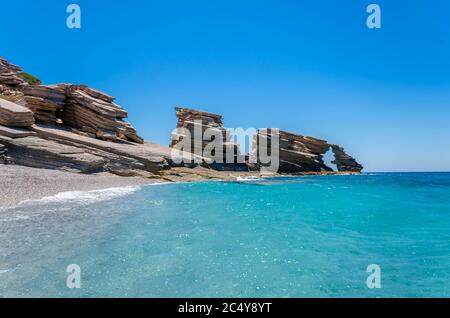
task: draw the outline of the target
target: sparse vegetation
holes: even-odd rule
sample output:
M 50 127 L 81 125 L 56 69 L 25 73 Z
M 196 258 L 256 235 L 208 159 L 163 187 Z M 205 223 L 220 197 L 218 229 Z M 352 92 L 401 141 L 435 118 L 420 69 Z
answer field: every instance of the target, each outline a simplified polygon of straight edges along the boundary
M 22 72 L 18 74 L 31 85 L 37 85 L 41 84 L 41 80 L 38 78 L 30 74 L 25 72 Z

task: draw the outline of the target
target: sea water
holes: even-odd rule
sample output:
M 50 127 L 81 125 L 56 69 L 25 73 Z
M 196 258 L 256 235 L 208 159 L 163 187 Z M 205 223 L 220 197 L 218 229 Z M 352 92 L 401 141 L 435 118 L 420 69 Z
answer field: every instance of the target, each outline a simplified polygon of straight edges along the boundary
M 411 173 L 406 174 L 369 174 L 353 176 L 327 176 L 240 180 L 236 182 L 215 182 L 174 184 L 67 193 L 25 204 L 0 211 L 0 297 L 302 297 L 431 297 L 450 296 L 450 173 Z M 81 288 L 68 289 L 66 270 L 71 263 L 80 267 Z M 369 289 L 367 267 L 374 263 L 381 268 L 380 288 Z

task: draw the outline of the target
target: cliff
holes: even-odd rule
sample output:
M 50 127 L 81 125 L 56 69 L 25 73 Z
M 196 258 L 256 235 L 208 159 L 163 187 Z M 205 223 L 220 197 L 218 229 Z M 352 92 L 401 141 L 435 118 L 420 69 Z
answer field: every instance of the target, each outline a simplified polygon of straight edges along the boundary
M 169 148 L 146 142 L 138 135 L 132 125 L 124 121 L 128 114 L 123 108 L 115 103 L 115 98 L 85 85 L 62 84 L 52 85 L 43 85 L 32 76 L 22 71 L 20 67 L 0 58 L 0 163 L 16 164 L 40 168 L 48 168 L 85 173 L 106 171 L 122 175 L 129 175 L 149 173 L 153 174 L 171 168 L 171 153 Z

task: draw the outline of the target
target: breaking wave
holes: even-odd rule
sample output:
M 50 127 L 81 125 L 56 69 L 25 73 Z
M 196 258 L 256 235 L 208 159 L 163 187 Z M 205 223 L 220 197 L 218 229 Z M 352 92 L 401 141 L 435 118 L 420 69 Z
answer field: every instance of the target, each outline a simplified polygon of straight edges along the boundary
M 95 203 L 96 202 L 110 200 L 116 198 L 125 196 L 133 193 L 141 189 L 141 186 L 126 186 L 124 187 L 117 187 L 98 190 L 86 191 L 75 191 L 61 192 L 52 196 L 45 197 L 37 200 L 29 200 L 23 201 L 17 205 L 20 206 L 26 206 L 32 204 L 43 204 L 56 203 L 67 202 L 87 204 Z

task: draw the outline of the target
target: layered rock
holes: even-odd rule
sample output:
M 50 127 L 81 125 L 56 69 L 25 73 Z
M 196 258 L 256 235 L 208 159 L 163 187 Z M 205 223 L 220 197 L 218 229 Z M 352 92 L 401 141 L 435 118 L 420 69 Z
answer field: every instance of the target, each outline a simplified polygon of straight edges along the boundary
M 332 163 L 336 165 L 339 172 L 361 172 L 363 168 L 362 165 L 358 164 L 354 158 L 345 153 L 343 148 L 336 145 L 332 145 L 324 140 L 312 137 L 281 131 L 277 133 L 267 129 L 260 129 L 254 139 L 254 144 L 253 157 L 259 156 L 261 152 L 265 154 L 270 154 L 270 150 L 274 138 L 278 139 L 279 145 L 278 149 L 279 153 L 279 173 L 294 173 L 317 172 L 330 172 L 334 170 L 324 163 L 324 156 L 331 148 L 335 156 L 335 160 Z M 257 157 L 256 162 L 261 165 L 259 157 Z
M 43 123 L 53 124 L 57 123 L 58 117 L 66 103 L 66 94 L 65 89 L 54 85 L 45 86 L 41 85 L 30 85 L 22 88 L 27 107 L 32 110 L 37 121 Z
M 36 136 L 36 132 L 33 131 L 29 128 L 28 128 L 8 127 L 0 125 L 0 136 L 4 136 L 12 138 L 22 138 L 30 136 Z
M 356 161 L 353 157 L 347 154 L 343 148 L 337 145 L 331 145 L 332 150 L 335 156 L 335 160 L 332 163 L 336 165 L 338 169 L 338 171 L 357 172 L 359 173 L 363 170 L 363 166 Z
M 27 108 L 12 102 L 0 98 L 0 125 L 12 127 L 29 127 L 34 124 L 34 120 L 33 113 Z
M 231 133 L 227 129 L 223 127 L 223 116 L 188 108 L 176 108 L 176 115 L 178 119 L 176 132 L 172 134 L 171 147 L 178 147 L 182 141 L 184 145 L 190 144 L 190 149 L 183 149 L 207 160 L 207 164 L 214 169 L 223 170 L 248 170 L 245 163 L 245 159 L 240 152 L 239 145 L 233 142 Z M 213 139 L 216 143 L 216 149 L 221 149 L 223 155 L 218 158 L 220 154 L 216 154 L 214 149 L 206 148 Z M 189 139 L 188 143 L 185 139 Z
M 219 115 L 187 108 L 176 108 L 178 131 L 172 134 L 171 147 L 178 148 L 183 145 L 182 150 L 175 159 L 170 148 L 145 142 L 138 135 L 134 127 L 124 121 L 128 114 L 123 108 L 115 103 L 115 98 L 85 85 L 62 84 L 45 86 L 16 66 L 0 58 L 0 162 L 17 164 L 34 167 L 58 169 L 84 173 L 106 171 L 122 175 L 132 175 L 136 172 L 160 176 L 167 175 L 164 171 L 171 168 L 198 167 L 196 162 L 202 162 L 203 169 L 208 168 L 227 171 L 245 171 L 260 168 L 262 163 L 257 158 L 255 165 L 241 154 L 238 145 L 232 139 L 231 133 L 223 125 L 223 118 Z M 360 172 L 363 167 L 340 146 L 330 144 L 324 140 L 282 131 L 278 133 L 279 139 L 279 173 L 318 172 L 332 171 L 324 164 L 323 155 L 331 148 L 335 155 L 335 163 L 339 171 Z M 271 146 L 272 138 L 267 129 L 260 129 L 255 137 L 255 150 L 261 147 L 260 141 L 264 139 L 267 146 Z M 219 149 L 221 154 L 214 153 Z M 181 164 L 177 160 L 182 159 Z
M 112 141 L 117 141 L 118 139 L 129 140 L 139 143 L 144 141 L 138 136 L 136 130 L 129 124 L 122 121 L 127 117 L 127 112 L 118 105 L 113 102 L 114 98 L 83 85 L 65 85 L 67 97 L 66 105 L 61 118 L 64 124 L 68 125 L 86 133 L 92 137 Z
M 38 122 L 48 124 L 55 124 L 59 121 L 63 124 L 76 129 L 91 137 L 111 141 L 123 140 L 138 143 L 143 143 L 143 139 L 139 137 L 134 127 L 130 124 L 122 120 L 128 116 L 126 111 L 114 102 L 114 98 L 104 93 L 84 85 L 60 84 L 58 85 L 40 86 L 28 86 L 23 88 L 24 97 L 28 107 L 33 111 Z
M 22 73 L 22 69 L 18 66 L 10 63 L 4 59 L 0 57 L 0 85 L 2 85 L 2 88 L 6 90 L 6 88 L 13 89 L 22 86 L 28 85 L 27 81 L 23 78 Z
M 114 98 L 100 91 L 84 85 L 61 84 L 57 85 L 41 85 L 40 81 L 22 71 L 20 67 L 12 64 L 0 57 L 0 97 L 16 102 L 23 97 L 24 104 L 32 111 L 37 122 L 47 124 L 63 124 L 73 128 L 91 137 L 111 141 L 130 141 L 136 143 L 143 143 L 143 139 L 137 134 L 136 130 L 131 124 L 124 121 L 128 114 L 122 107 L 116 104 Z
M 23 73 L 21 69 L 1 59 L 0 64 L 0 97 L 8 100 L 0 99 L 0 162 L 16 164 L 40 168 L 49 168 L 83 173 L 105 171 L 123 175 L 138 174 L 153 175 L 170 168 L 171 153 L 169 148 L 144 142 L 130 124 L 123 121 L 127 116 L 127 112 L 114 102 L 114 98 L 102 92 L 83 85 L 62 84 L 56 85 L 33 85 L 33 77 Z
M 330 146 L 327 141 L 307 136 L 291 133 L 284 131 L 275 132 L 268 129 L 260 129 L 254 139 L 254 155 L 258 150 L 259 153 L 270 154 L 270 150 L 272 146 L 273 138 L 277 138 L 279 143 L 279 173 L 319 172 L 324 171 L 332 171 L 332 169 L 326 166 L 323 159 L 323 155 L 327 152 Z M 260 161 L 258 157 L 257 161 Z
M 31 137 L 12 139 L 0 136 L 0 142 L 6 144 L 8 151 L 8 163 L 38 168 L 57 169 L 73 172 L 82 172 L 84 173 L 101 171 L 104 163 L 103 158 L 87 153 L 81 148 L 64 145 L 56 142 L 35 137 Z
M 82 173 L 95 172 L 111 172 L 116 174 L 125 175 L 131 173 L 158 173 L 163 170 L 170 168 L 170 148 L 148 143 L 141 144 L 129 143 L 113 143 L 80 135 L 67 128 L 56 126 L 46 126 L 37 124 L 32 127 L 34 136 L 26 136 L 18 138 L 13 138 L 0 134 L 0 144 L 5 146 L 8 150 L 9 163 L 39 168 L 49 168 Z

